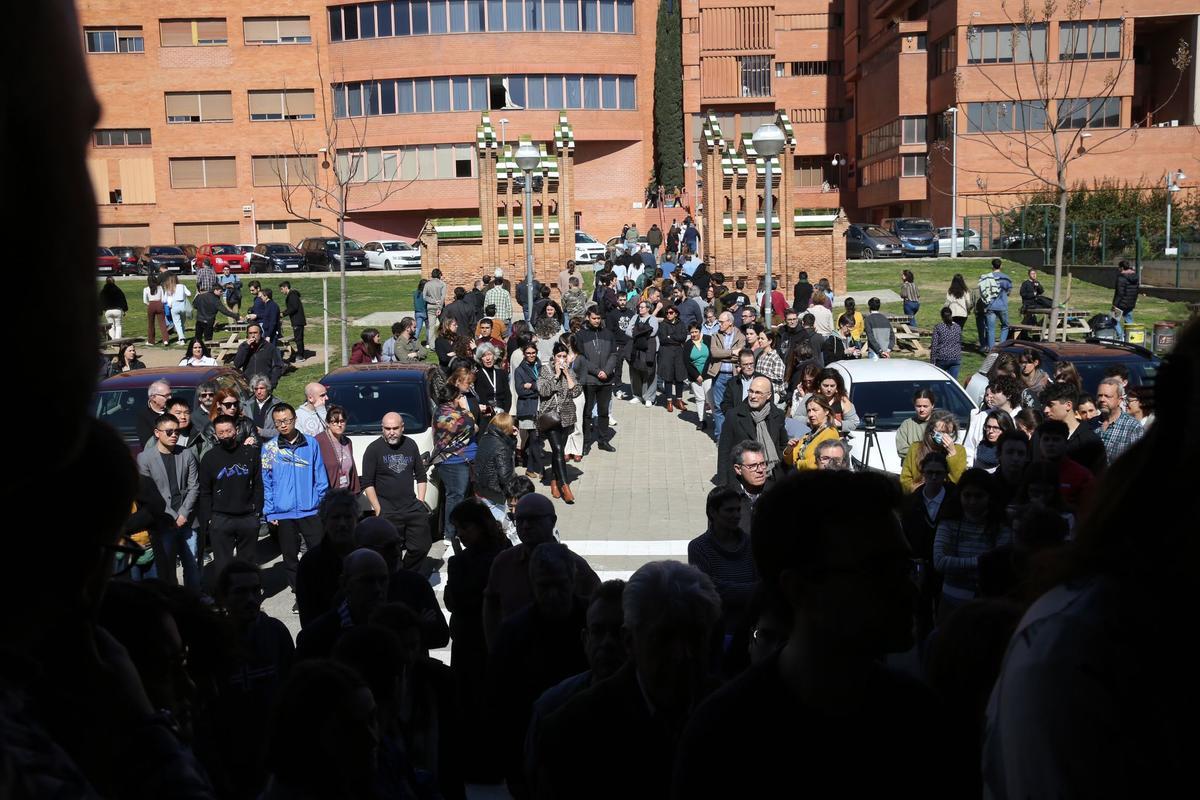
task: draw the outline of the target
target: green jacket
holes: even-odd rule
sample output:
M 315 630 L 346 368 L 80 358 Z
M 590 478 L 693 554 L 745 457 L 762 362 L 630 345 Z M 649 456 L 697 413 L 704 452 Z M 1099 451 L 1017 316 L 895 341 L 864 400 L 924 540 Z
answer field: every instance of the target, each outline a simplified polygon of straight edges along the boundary
M 920 441 L 924 434 L 927 423 L 919 423 L 913 418 L 908 418 L 903 421 L 897 430 L 895 437 L 896 450 L 902 463 L 906 456 L 910 447 Z

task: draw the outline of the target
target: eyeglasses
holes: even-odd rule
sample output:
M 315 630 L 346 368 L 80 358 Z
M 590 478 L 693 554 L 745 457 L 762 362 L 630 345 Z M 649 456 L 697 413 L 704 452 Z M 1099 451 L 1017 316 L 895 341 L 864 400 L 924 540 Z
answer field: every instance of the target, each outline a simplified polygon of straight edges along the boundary
M 736 465 L 742 468 L 755 471 L 765 471 L 767 467 L 767 463 L 764 461 L 748 464 L 744 464 Z
M 225 400 L 227 401 L 222 401 L 218 404 L 222 407 L 236 407 L 239 403 L 235 400 Z
M 343 418 L 336 418 L 332 419 L 328 419 L 326 423 L 332 425 L 339 424 L 343 424 L 347 421 Z
M 203 398 L 210 397 L 208 398 L 214 397 L 214 393 L 212 392 L 200 392 L 199 397 Z
M 179 434 L 178 428 L 174 428 L 170 429 L 159 429 L 159 432 L 164 434 L 166 437 L 178 436 Z

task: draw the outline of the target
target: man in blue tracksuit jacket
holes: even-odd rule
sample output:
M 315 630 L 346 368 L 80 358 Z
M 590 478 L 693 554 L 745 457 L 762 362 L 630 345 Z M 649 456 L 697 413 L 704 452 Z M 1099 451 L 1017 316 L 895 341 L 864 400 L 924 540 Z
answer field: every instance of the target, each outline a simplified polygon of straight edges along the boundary
M 320 542 L 323 536 L 323 529 L 318 516 L 318 509 L 328 489 L 328 479 L 316 440 L 305 436 L 295 427 L 296 415 L 294 408 L 286 403 L 280 403 L 272 409 L 272 419 L 279 434 L 262 447 L 261 458 L 264 513 L 269 523 L 277 529 L 280 549 L 289 586 L 294 591 L 301 535 L 310 550 Z

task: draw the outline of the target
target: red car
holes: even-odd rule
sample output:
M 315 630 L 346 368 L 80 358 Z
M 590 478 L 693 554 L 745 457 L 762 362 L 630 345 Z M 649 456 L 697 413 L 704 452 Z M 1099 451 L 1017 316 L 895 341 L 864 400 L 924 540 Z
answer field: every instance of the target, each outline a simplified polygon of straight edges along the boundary
M 104 275 L 121 275 L 121 270 L 120 261 L 112 251 L 105 247 L 97 246 L 97 272 Z
M 234 244 L 204 244 L 198 248 L 195 258 L 195 265 L 198 269 L 201 265 L 207 265 L 213 268 L 216 273 L 222 274 L 226 265 L 230 265 L 234 273 L 248 273 L 250 270 L 244 254 L 239 246 Z

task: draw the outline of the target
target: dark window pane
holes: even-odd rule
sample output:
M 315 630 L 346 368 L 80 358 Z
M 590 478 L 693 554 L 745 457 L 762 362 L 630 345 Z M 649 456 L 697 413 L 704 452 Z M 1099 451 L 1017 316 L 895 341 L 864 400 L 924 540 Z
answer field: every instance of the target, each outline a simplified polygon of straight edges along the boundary
M 614 76 L 603 76 L 601 79 L 602 97 L 601 99 L 602 107 L 606 109 L 615 109 L 618 107 L 617 92 L 617 78 Z
M 530 109 L 543 109 L 546 107 L 545 84 L 545 80 L 543 76 L 537 75 L 527 77 L 526 107 Z
M 411 2 L 412 18 L 412 34 L 417 35 L 428 34 L 430 29 L 429 26 L 429 15 L 428 6 L 426 0 L 414 0 Z
M 564 107 L 563 84 L 563 76 L 559 75 L 546 75 L 546 108 L 549 110 L 562 110 Z
M 600 81 L 598 76 L 583 76 L 583 107 L 590 109 L 598 109 L 601 107 L 600 102 Z
M 603 32 L 615 32 L 616 28 L 615 23 L 615 8 L 613 0 L 600 0 L 599 4 L 600 10 L 600 30 Z
M 542 0 L 524 0 L 525 6 L 525 31 L 538 31 L 542 29 Z
M 365 4 L 358 7 L 359 32 L 360 39 L 375 38 L 376 33 L 375 20 L 375 9 L 373 4 Z
M 621 33 L 634 33 L 634 4 L 633 0 L 617 0 L 617 31 Z
M 487 0 L 487 30 L 493 32 L 504 31 L 504 7 L 503 0 Z
M 434 78 L 434 111 L 441 112 L 447 112 L 452 110 L 451 99 L 451 89 L 450 78 Z
M 353 117 L 362 116 L 363 112 L 362 93 L 362 85 L 358 83 L 348 85 L 348 98 L 347 111 L 349 116 Z
M 579 30 L 579 0 L 563 0 L 563 5 L 562 30 L 567 31 L 574 32 Z
M 447 11 L 447 5 L 446 0 L 430 0 L 429 6 L 430 28 L 430 33 L 437 34 L 448 32 Z
M 413 89 L 413 81 L 409 80 L 399 80 L 396 85 L 397 89 L 397 103 L 398 113 L 405 114 L 415 112 Z
M 344 36 L 344 40 L 355 40 L 359 38 L 358 21 L 358 17 L 353 7 L 347 7 L 343 16 Z
M 518 32 L 523 30 L 522 11 L 522 7 L 521 0 L 509 0 L 506 4 L 506 27 L 509 32 Z
M 522 108 L 526 108 L 526 81 L 525 76 L 510 76 L 508 80 L 509 98 L 513 104 Z
M 335 87 L 333 90 L 334 112 L 335 118 L 344 118 L 346 115 L 346 92 L 345 87 Z
M 364 107 L 366 115 L 379 115 L 380 109 L 379 91 L 377 82 L 373 82 L 363 84 L 364 98 Z
M 544 30 L 549 31 L 557 31 L 561 30 L 561 0 L 544 0 L 543 12 L 544 14 Z
M 619 79 L 619 104 L 621 109 L 626 110 L 636 109 L 636 87 L 635 78 L 631 76 L 621 76 Z
M 588 32 L 595 32 L 599 30 L 598 5 L 598 0 L 582 0 L 582 30 Z
M 466 0 L 450 0 L 449 6 L 450 20 L 450 31 L 456 33 L 466 32 Z
M 489 107 L 489 79 L 485 77 L 470 77 L 471 101 L 471 110 L 478 111 L 487 110 Z
M 379 89 L 381 113 L 386 115 L 396 113 L 396 88 L 395 81 L 391 80 L 387 80 L 380 83 Z
M 467 30 L 471 32 L 481 32 L 486 30 L 486 17 L 484 0 L 466 0 L 467 4 Z
M 582 107 L 582 99 L 580 87 L 580 77 L 576 75 L 565 76 L 565 107 L 569 109 L 577 109 Z
M 391 2 L 378 2 L 375 4 L 377 11 L 377 15 L 378 36 L 383 37 L 389 37 L 393 35 L 393 15 Z
M 410 35 L 411 31 L 410 22 L 410 17 L 409 0 L 394 0 L 393 5 L 394 31 L 396 36 L 401 36 Z
M 453 111 L 466 111 L 470 110 L 470 102 L 469 79 L 466 77 L 453 77 L 452 81 Z

